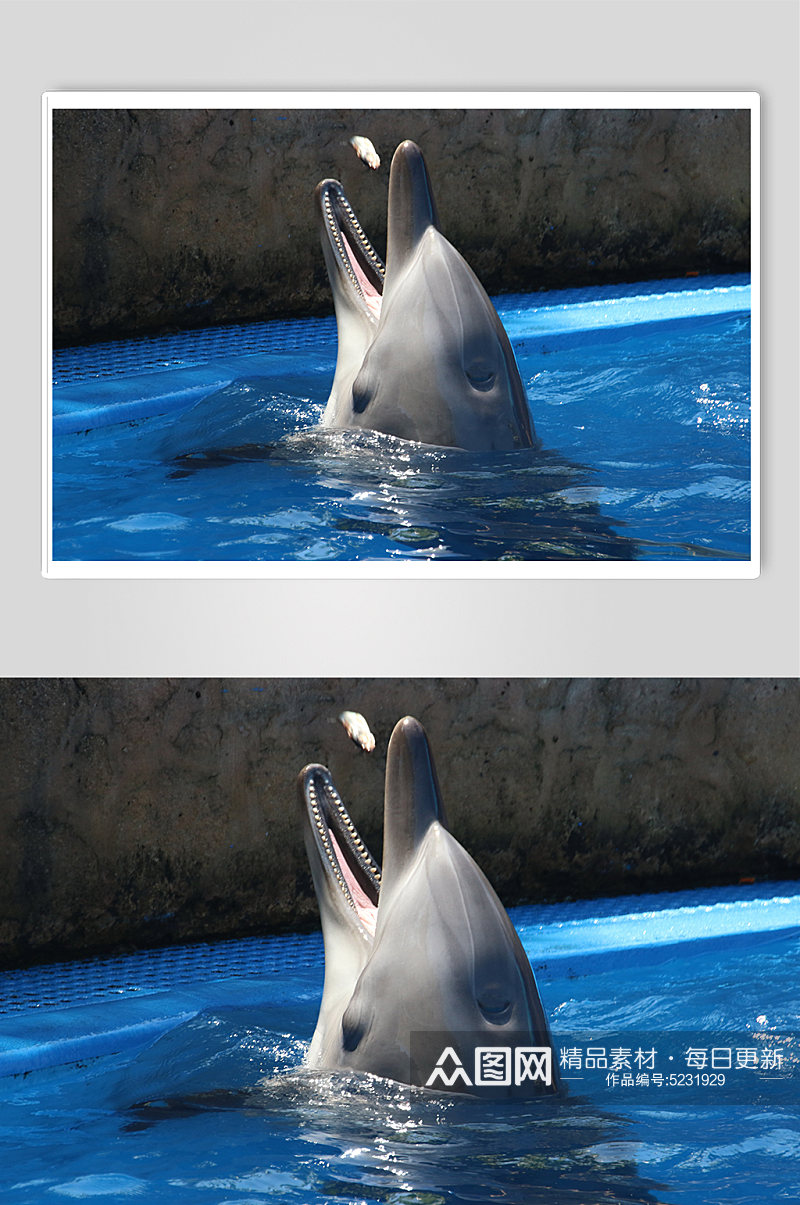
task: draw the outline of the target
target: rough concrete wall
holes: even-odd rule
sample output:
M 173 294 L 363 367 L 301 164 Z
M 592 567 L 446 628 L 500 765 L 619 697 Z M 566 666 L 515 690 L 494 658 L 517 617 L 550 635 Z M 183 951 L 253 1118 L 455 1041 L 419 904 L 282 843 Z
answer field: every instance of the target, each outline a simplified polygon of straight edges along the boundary
M 488 875 L 506 904 L 735 881 L 744 876 L 800 876 L 800 686 L 796 681 L 656 680 L 83 680 L 0 680 L 0 750 L 4 772 L 0 813 L 0 959 L 6 963 L 121 946 L 274 930 L 313 924 L 315 909 L 295 792 L 295 775 L 310 760 L 327 763 L 370 848 L 379 856 L 385 746 L 395 721 L 408 712 L 424 722 L 432 744 L 452 829 Z M 348 739 L 336 717 L 344 707 L 364 712 L 378 740 L 375 753 L 365 754 Z
M 314 220 L 312 193 L 320 178 L 340 178 L 369 237 L 384 253 L 388 170 L 393 149 L 406 137 L 418 141 L 427 158 L 444 232 L 470 263 L 490 294 L 750 267 L 749 113 L 744 111 L 638 110 L 508 110 L 376 111 L 340 110 L 55 110 L 53 125 L 53 306 L 55 343 L 78 342 L 124 334 L 329 311 L 330 297 Z M 355 132 L 371 137 L 383 160 L 377 173 L 362 164 L 348 142 Z

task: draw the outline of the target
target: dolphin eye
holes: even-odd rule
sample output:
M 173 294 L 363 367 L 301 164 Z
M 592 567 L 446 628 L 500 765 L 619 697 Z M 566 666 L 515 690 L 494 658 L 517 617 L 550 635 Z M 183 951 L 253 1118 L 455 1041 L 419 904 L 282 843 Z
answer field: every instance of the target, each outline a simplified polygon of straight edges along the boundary
M 477 1003 L 481 1012 L 489 1023 L 499 1025 L 505 1024 L 511 1016 L 512 1006 L 511 1000 L 505 999 L 498 993 L 489 991 L 484 994 L 483 998 L 478 998 Z
M 496 375 L 495 371 L 489 364 L 479 361 L 471 363 L 465 370 L 467 378 L 474 388 L 482 390 L 488 389 L 493 385 Z

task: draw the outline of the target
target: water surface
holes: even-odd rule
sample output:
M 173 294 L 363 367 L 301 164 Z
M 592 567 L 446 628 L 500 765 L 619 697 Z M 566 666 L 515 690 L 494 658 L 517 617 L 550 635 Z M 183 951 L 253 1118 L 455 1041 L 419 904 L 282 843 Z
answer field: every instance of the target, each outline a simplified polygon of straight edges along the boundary
M 63 352 L 56 356 L 53 453 L 53 560 L 163 561 L 582 560 L 740 560 L 749 558 L 751 462 L 749 282 L 726 276 L 495 299 L 515 349 L 541 448 L 481 455 L 424 447 L 378 434 L 317 431 L 335 364 L 335 325 L 325 320 L 259 326 Z

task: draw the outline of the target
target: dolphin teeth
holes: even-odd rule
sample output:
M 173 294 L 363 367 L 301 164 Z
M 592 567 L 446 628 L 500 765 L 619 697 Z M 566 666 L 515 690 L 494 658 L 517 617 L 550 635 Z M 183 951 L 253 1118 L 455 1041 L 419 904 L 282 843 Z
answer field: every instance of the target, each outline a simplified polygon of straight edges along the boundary
M 377 907 L 380 885 L 380 869 L 360 837 L 327 771 L 317 768 L 315 772 L 304 775 L 301 792 L 306 804 L 306 810 L 316 832 L 318 849 L 344 900 L 364 924 L 363 909 L 365 900 L 371 899 L 373 907 Z
M 354 267 L 343 236 L 343 222 L 340 217 L 346 219 L 348 234 L 353 236 L 358 246 L 359 255 L 363 256 L 364 266 L 368 265 L 376 278 L 375 286 L 380 293 L 385 275 L 385 266 L 366 236 L 349 202 L 339 186 L 336 196 L 336 207 L 330 192 L 326 192 L 322 199 L 327 226 L 341 265 L 357 294 L 366 302 L 363 288 Z

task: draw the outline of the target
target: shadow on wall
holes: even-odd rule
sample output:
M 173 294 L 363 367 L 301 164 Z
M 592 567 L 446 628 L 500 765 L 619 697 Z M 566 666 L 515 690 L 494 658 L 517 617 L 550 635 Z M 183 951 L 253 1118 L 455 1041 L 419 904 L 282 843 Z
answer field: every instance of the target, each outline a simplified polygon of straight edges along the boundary
M 122 946 L 304 927 L 316 923 L 316 907 L 303 844 L 294 780 L 305 763 L 327 763 L 358 829 L 379 858 L 386 741 L 398 717 L 414 713 L 429 733 L 452 830 L 485 871 L 507 906 L 526 901 L 598 896 L 800 874 L 800 684 L 793 680 L 327 680 L 85 680 L 0 680 L 5 800 L 0 816 L 0 959 L 8 963 Z M 377 741 L 373 753 L 358 748 L 337 718 L 345 708 L 365 715 Z
M 428 161 L 444 233 L 472 266 L 489 294 L 750 268 L 750 113 L 737 110 L 87 110 L 55 109 L 53 116 L 53 316 L 55 345 L 157 330 L 330 312 L 331 301 L 314 221 L 312 195 L 319 179 L 339 178 L 377 249 L 384 244 L 388 169 L 393 149 L 406 137 L 419 143 Z M 349 145 L 356 133 L 369 137 L 380 152 L 381 166 L 373 172 Z

